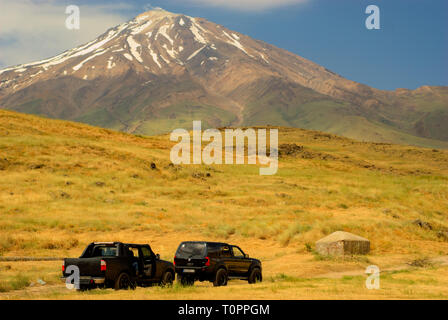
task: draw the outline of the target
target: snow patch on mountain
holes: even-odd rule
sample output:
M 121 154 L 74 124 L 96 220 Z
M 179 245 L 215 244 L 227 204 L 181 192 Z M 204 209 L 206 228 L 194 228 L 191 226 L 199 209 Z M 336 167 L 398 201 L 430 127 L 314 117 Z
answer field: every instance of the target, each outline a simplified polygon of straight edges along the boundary
M 261 57 L 266 63 L 270 64 L 270 63 L 262 53 L 259 53 Z
M 118 26 L 117 28 L 110 31 L 103 40 L 99 41 L 96 39 L 84 45 L 65 52 L 61 54 L 51 58 L 27 64 L 20 65 L 15 67 L 5 69 L 0 71 L 0 74 L 5 73 L 3 72 L 34 66 L 39 66 L 46 70 L 50 67 L 56 65 L 61 64 L 70 59 L 81 56 L 86 55 L 100 49 L 104 48 L 105 45 L 118 36 L 121 32 L 125 30 L 129 25 L 127 22 Z
M 151 45 L 148 45 L 148 48 L 150 52 L 150 54 L 152 57 L 154 61 L 158 66 L 161 70 L 162 67 L 158 59 L 158 55 L 152 50 Z
M 160 27 L 157 34 L 155 38 L 156 41 L 159 35 L 161 35 L 165 37 L 171 44 L 172 45 L 174 44 L 174 40 L 172 39 L 171 38 L 167 33 L 168 28 L 170 28 L 170 25 L 165 25 Z
M 77 53 L 68 57 L 69 58 L 88 54 L 98 49 L 99 49 L 103 48 L 106 44 L 115 38 L 124 30 L 128 27 L 127 23 L 120 25 L 117 30 L 111 30 L 106 37 L 106 38 L 90 46 L 83 50 L 76 52 Z
M 207 46 L 205 44 L 204 46 L 196 51 L 188 57 L 187 61 L 191 60 L 193 58 Z
M 173 47 L 170 51 L 170 48 L 169 50 L 166 44 L 164 44 L 163 47 L 172 58 L 175 59 L 177 58 L 177 53 L 174 49 Z
M 142 25 L 141 25 L 132 29 L 134 30 L 130 33 L 133 35 L 135 35 L 140 33 L 148 28 L 153 22 L 154 21 L 150 20 L 148 21 Z
M 107 52 L 109 50 L 104 50 L 106 51 L 101 51 L 92 55 L 71 69 L 75 70 L 73 71 L 78 71 L 85 63 L 94 58 Z
M 42 74 L 44 72 L 41 70 L 35 74 L 29 76 L 31 77 L 29 78 L 33 78 L 39 75 L 40 74 Z
M 198 25 L 194 22 L 193 22 L 190 27 L 190 30 L 194 36 L 195 40 L 203 44 L 207 44 L 207 40 L 203 37 L 199 31 L 200 31 Z
M 138 52 L 138 48 L 142 46 L 137 42 L 136 42 L 132 36 L 127 37 L 127 41 L 129 45 L 131 53 L 135 58 L 135 59 L 141 63 L 143 63 L 143 59 L 141 57 L 140 53 Z
M 224 35 L 231 41 L 226 41 L 226 42 L 236 47 L 242 51 L 247 55 L 250 57 L 254 58 L 253 56 L 248 53 L 240 42 L 229 35 L 227 32 L 223 31 Z
M 141 15 L 137 17 L 134 19 L 137 23 L 144 21 L 148 18 L 149 18 L 149 15 Z
M 161 59 L 165 61 L 164 62 L 167 64 L 170 64 L 170 61 L 166 59 L 163 55 L 160 55 Z
M 107 69 L 111 69 L 115 67 L 116 66 L 115 62 L 113 62 L 114 57 L 112 56 L 111 56 L 108 61 Z

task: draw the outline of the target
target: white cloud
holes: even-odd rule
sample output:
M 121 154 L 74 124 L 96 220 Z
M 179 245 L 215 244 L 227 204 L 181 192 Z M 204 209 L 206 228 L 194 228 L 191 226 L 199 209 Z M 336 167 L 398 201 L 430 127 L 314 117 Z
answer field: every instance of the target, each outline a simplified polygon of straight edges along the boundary
M 209 6 L 227 8 L 242 11 L 263 11 L 274 8 L 307 3 L 310 0 L 181 0 L 183 4 L 188 3 L 201 5 L 205 6 Z
M 125 4 L 97 5 L 80 5 L 81 25 L 79 30 L 68 30 L 65 26 L 65 21 L 67 17 L 65 13 L 66 6 L 51 0 L 41 0 L 37 1 L 27 0 L 1 0 L 0 21 L 0 68 L 39 60 L 50 57 L 89 41 L 104 33 L 107 29 L 123 22 L 131 18 L 120 12 L 124 12 L 131 7 Z

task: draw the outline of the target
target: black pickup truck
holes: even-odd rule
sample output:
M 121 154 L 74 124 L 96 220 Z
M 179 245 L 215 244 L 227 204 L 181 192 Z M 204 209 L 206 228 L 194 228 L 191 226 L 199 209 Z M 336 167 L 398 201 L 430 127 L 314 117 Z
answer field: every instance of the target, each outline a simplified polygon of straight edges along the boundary
M 154 253 L 149 245 L 130 244 L 118 242 L 95 242 L 88 245 L 82 254 L 79 258 L 65 258 L 62 267 L 63 280 L 68 277 L 73 273 L 68 273 L 69 266 L 74 266 L 79 268 L 79 278 L 80 289 L 86 289 L 94 287 L 111 287 L 117 289 L 123 289 L 134 288 L 138 285 L 143 286 L 155 284 L 171 285 L 175 276 L 175 271 L 173 263 L 161 260 L 159 255 Z
M 262 266 L 259 260 L 251 258 L 246 254 L 237 246 L 225 243 L 207 242 L 182 242 L 179 246 L 174 258 L 174 262 L 179 281 L 184 285 L 192 285 L 196 280 L 213 282 L 214 286 L 226 286 L 228 279 L 237 279 L 246 280 L 251 284 L 262 281 Z

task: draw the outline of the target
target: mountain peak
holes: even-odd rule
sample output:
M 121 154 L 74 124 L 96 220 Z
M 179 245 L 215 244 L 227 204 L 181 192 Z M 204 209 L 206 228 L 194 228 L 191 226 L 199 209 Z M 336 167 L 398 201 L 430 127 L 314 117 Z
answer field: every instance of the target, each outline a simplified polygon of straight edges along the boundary
M 165 10 L 161 8 L 154 8 L 150 10 L 142 13 L 133 19 L 139 22 L 147 21 L 152 19 L 156 20 L 161 19 L 167 17 L 174 17 L 180 15 Z

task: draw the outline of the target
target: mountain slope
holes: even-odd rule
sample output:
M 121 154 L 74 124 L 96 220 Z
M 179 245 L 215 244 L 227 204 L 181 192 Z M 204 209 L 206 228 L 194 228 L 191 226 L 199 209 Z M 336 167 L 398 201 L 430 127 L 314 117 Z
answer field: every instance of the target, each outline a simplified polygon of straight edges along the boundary
M 0 107 L 17 111 L 77 121 L 128 132 L 143 134 L 155 134 L 181 127 L 190 128 L 192 119 L 203 120 L 205 127 L 219 127 L 231 125 L 284 125 L 329 131 L 355 138 L 376 141 L 396 142 L 444 148 L 448 139 L 448 130 L 445 124 L 448 117 L 448 87 L 424 87 L 414 91 L 402 90 L 395 92 L 381 91 L 346 79 L 304 58 L 200 18 L 194 18 L 161 10 L 154 10 L 142 14 L 130 21 L 113 28 L 91 42 L 46 60 L 0 70 Z

